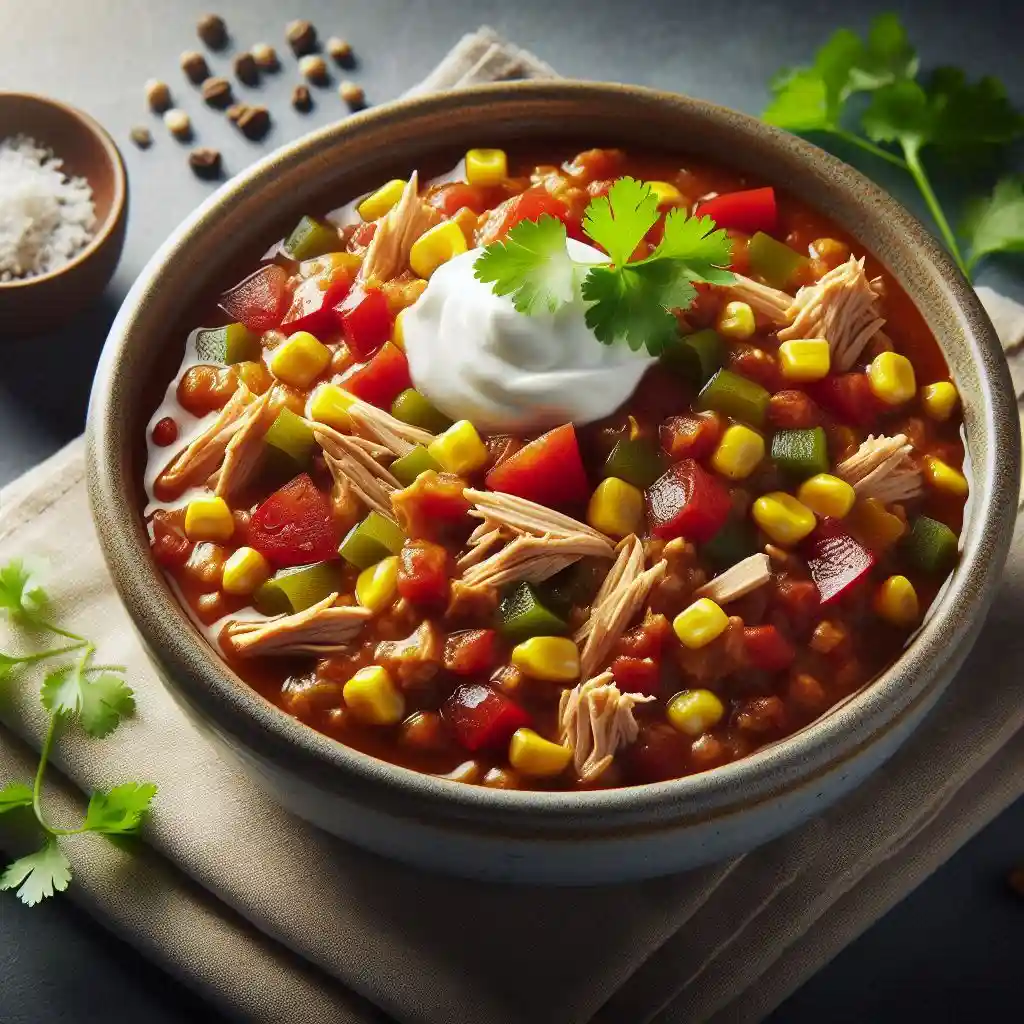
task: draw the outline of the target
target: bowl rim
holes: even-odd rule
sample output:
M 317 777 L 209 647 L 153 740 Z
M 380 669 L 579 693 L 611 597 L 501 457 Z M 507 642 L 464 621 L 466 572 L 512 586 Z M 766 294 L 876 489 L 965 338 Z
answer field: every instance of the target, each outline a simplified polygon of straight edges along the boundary
M 171 235 L 139 276 L 112 327 L 95 380 L 87 430 L 87 462 L 92 510 L 105 554 L 120 595 L 171 691 L 239 744 L 245 754 L 295 772 L 313 789 L 335 793 L 362 806 L 443 827 L 522 835 L 525 829 L 543 828 L 543 835 L 607 835 L 678 827 L 687 821 L 719 819 L 780 799 L 837 772 L 889 732 L 933 705 L 949 680 L 942 675 L 952 652 L 965 652 L 976 636 L 995 591 L 1015 520 L 1020 468 L 1020 435 L 1005 357 L 981 303 L 934 237 L 892 197 L 853 168 L 806 141 L 721 105 L 646 87 L 560 80 L 500 83 L 403 100 L 355 115 L 283 146 L 222 187 Z M 454 103 L 485 116 L 499 104 L 581 100 L 633 102 L 696 118 L 715 118 L 749 142 L 757 141 L 806 164 L 821 164 L 881 236 L 908 238 L 915 270 L 921 270 L 962 328 L 979 383 L 989 393 L 976 418 L 984 459 L 975 465 L 974 528 L 959 565 L 932 606 L 932 614 L 898 660 L 854 698 L 804 730 L 740 760 L 704 773 L 655 783 L 596 791 L 508 791 L 452 783 L 363 754 L 293 719 L 239 679 L 202 638 L 167 587 L 144 542 L 140 511 L 131 504 L 130 440 L 117 431 L 118 366 L 128 345 L 136 312 L 167 261 L 187 252 L 189 235 L 220 208 L 228 209 L 259 181 L 318 155 L 332 142 L 441 112 Z M 900 697 L 898 713 L 887 706 Z
M 125 208 L 127 193 L 127 177 L 121 153 L 109 132 L 90 115 L 71 105 L 38 93 L 0 90 L 0 104 L 10 99 L 26 100 L 57 109 L 66 117 L 82 124 L 97 140 L 105 153 L 114 184 L 114 190 L 109 212 L 86 247 L 70 261 L 60 267 L 45 274 L 0 283 L 0 291 L 15 291 L 45 284 L 72 271 L 88 260 L 103 247 L 116 230 Z M 61 154 L 54 150 L 54 156 L 60 160 Z

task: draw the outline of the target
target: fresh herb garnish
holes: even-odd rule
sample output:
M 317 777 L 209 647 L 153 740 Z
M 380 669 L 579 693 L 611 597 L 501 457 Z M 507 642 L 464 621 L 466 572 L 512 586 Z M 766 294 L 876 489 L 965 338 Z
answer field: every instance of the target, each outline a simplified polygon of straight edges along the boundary
M 72 868 L 56 838 L 91 833 L 121 836 L 138 832 L 157 788 L 151 784 L 129 783 L 92 794 L 83 823 L 75 828 L 54 827 L 43 815 L 41 800 L 45 770 L 57 732 L 66 722 L 75 721 L 91 737 L 104 738 L 134 711 L 134 696 L 123 678 L 123 666 L 93 665 L 95 645 L 81 636 L 57 626 L 48 618 L 49 599 L 33 573 L 17 559 L 0 568 L 0 615 L 22 631 L 33 634 L 46 633 L 69 640 L 68 644 L 22 656 L 0 653 L 0 681 L 22 668 L 73 653 L 75 660 L 58 665 L 45 676 L 40 698 L 50 716 L 33 785 L 13 781 L 0 790 L 0 814 L 30 807 L 45 838 L 40 849 L 13 862 L 0 877 L 0 889 L 16 889 L 20 899 L 30 907 L 68 886 Z
M 582 231 L 609 255 L 611 264 L 593 264 L 574 261 L 568 253 L 565 224 L 553 217 L 543 216 L 536 222 L 524 221 L 512 228 L 505 241 L 489 244 L 473 265 L 476 279 L 491 284 L 497 294 L 510 296 L 517 310 L 524 313 L 553 312 L 573 299 L 579 287 L 587 306 L 586 321 L 599 341 L 608 345 L 623 339 L 635 352 L 645 346 L 650 354 L 658 356 L 679 328 L 671 310 L 689 308 L 696 294 L 694 282 L 728 285 L 735 280 L 730 270 L 731 242 L 724 230 L 718 230 L 710 217 L 689 217 L 680 209 L 671 209 L 665 217 L 663 238 L 649 256 L 632 262 L 632 255 L 659 218 L 658 198 L 649 185 L 625 176 L 612 185 L 606 197 L 592 199 L 585 212 Z
M 774 98 L 762 115 L 767 122 L 798 133 L 813 132 L 830 133 L 910 173 L 918 187 L 946 245 L 963 273 L 968 276 L 983 255 L 1024 249 L 1024 230 L 1020 224 L 987 228 L 980 238 L 974 228 L 981 207 L 1005 211 L 1015 187 L 1013 177 L 998 182 L 989 198 L 976 203 L 963 231 L 969 246 L 966 257 L 936 194 L 921 156 L 928 149 L 951 165 L 991 163 L 1009 143 L 1024 134 L 1024 117 L 1011 106 L 1002 84 L 989 76 L 971 84 L 957 68 L 937 68 L 925 82 L 918 82 L 919 59 L 895 13 L 876 17 L 865 41 L 848 29 L 840 29 L 819 49 L 812 66 L 782 72 L 770 83 Z M 853 117 L 850 100 L 858 94 L 869 94 L 869 100 L 859 119 L 859 133 L 847 127 Z
M 974 200 L 968 206 L 962 227 L 962 233 L 970 242 L 970 254 L 968 265 L 971 270 L 980 258 L 986 254 L 1000 252 L 1013 252 L 1024 253 L 1024 176 L 1007 176 L 997 183 L 991 195 Z

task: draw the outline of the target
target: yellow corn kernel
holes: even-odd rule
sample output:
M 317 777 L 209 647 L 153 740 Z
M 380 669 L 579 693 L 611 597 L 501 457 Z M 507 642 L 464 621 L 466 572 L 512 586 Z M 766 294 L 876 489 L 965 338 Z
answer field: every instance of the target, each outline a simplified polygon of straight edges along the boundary
M 399 565 L 399 556 L 390 556 L 360 572 L 356 582 L 355 593 L 359 604 L 375 613 L 382 611 L 393 603 L 397 593 L 397 580 Z
M 671 698 L 666 707 L 666 715 L 670 724 L 680 733 L 696 738 L 717 724 L 724 715 L 724 707 L 721 701 L 713 692 L 703 689 L 681 691 Z
M 441 222 L 428 230 L 414 243 L 410 251 L 409 264 L 414 273 L 421 278 L 429 279 L 437 268 L 454 257 L 468 251 L 467 241 L 459 224 L 450 220 Z
M 221 543 L 230 539 L 234 532 L 234 522 L 231 511 L 223 498 L 211 496 L 195 499 L 189 503 L 186 510 L 185 531 L 187 538 L 194 542 L 210 542 Z
M 308 403 L 308 415 L 310 419 L 327 425 L 342 432 L 349 432 L 352 428 L 352 421 L 348 411 L 353 402 L 353 396 L 336 385 L 325 383 L 318 387 L 312 394 Z
M 855 490 L 849 483 L 833 475 L 822 473 L 807 479 L 799 488 L 798 499 L 818 516 L 842 519 L 849 513 L 853 506 L 856 498 Z
M 677 615 L 673 622 L 673 630 L 682 644 L 691 649 L 699 649 L 710 643 L 724 632 L 728 624 L 728 617 L 721 607 L 709 598 L 700 598 Z
M 873 394 L 882 401 L 891 405 L 898 405 L 909 401 L 916 393 L 916 378 L 912 364 L 906 357 L 896 352 L 886 351 L 878 354 L 872 361 L 868 368 L 868 380 Z
M 553 742 L 542 737 L 531 729 L 521 727 L 513 734 L 509 747 L 508 756 L 510 764 L 524 775 L 536 777 L 549 777 L 559 775 L 567 766 L 573 755 L 572 749 Z
M 919 603 L 914 585 L 903 575 L 893 575 L 884 581 L 877 590 L 874 602 L 875 611 L 882 618 L 893 625 L 900 627 L 907 627 L 917 622 L 919 617 Z
M 920 391 L 921 403 L 927 415 L 934 420 L 941 422 L 948 420 L 958 405 L 959 399 L 959 394 L 954 384 L 947 381 L 942 381 L 922 387 Z
M 487 448 L 474 426 L 467 420 L 462 420 L 455 423 L 431 443 L 428 447 L 428 452 L 447 472 L 464 477 L 470 476 L 485 466 L 489 457 Z
M 719 314 L 716 326 L 718 333 L 732 339 L 743 340 L 750 338 L 756 330 L 756 324 L 753 311 L 749 304 L 739 301 L 731 301 L 726 304 Z
M 331 351 L 307 331 L 298 331 L 290 336 L 272 352 L 270 363 L 270 370 L 278 380 L 293 387 L 305 390 L 327 367 L 331 358 Z
M 498 149 L 481 148 L 468 150 L 465 157 L 466 173 L 466 180 L 470 185 L 481 186 L 490 186 L 500 184 L 507 176 L 507 157 L 505 151 Z
M 779 347 L 778 354 L 781 375 L 787 380 L 795 382 L 809 382 L 819 380 L 827 376 L 830 370 L 830 350 L 828 342 L 824 339 L 802 339 L 783 342 Z
M 457 224 L 462 231 L 468 246 L 471 248 L 475 246 L 475 236 L 477 227 L 479 220 L 479 216 L 471 209 L 467 207 L 461 207 L 450 219 L 451 222 Z
M 356 210 L 365 222 L 374 221 L 388 213 L 398 202 L 407 184 L 406 180 L 398 179 L 392 179 L 378 189 L 359 204 Z
M 783 492 L 772 492 L 758 498 L 753 504 L 752 515 L 759 526 L 772 541 L 778 544 L 787 546 L 796 544 L 812 532 L 816 524 L 816 519 L 813 511 L 790 494 Z
M 873 551 L 882 552 L 888 549 L 902 537 L 906 529 L 904 521 L 898 516 L 890 512 L 877 499 L 869 498 L 860 500 L 856 503 L 847 520 L 847 525 L 856 535 L 858 540 Z
M 711 465 L 720 474 L 731 480 L 740 480 L 750 475 L 763 459 L 765 454 L 765 444 L 762 435 L 748 427 L 740 424 L 734 424 L 726 429 L 711 459 Z
M 611 477 L 602 481 L 593 492 L 587 510 L 587 522 L 596 529 L 618 540 L 638 531 L 644 514 L 644 500 L 643 493 L 633 485 L 618 478 Z
M 923 474 L 925 479 L 932 488 L 952 495 L 956 497 L 966 497 L 969 490 L 968 481 L 963 473 L 939 459 L 930 455 L 923 458 Z
M 242 547 L 235 551 L 228 559 L 224 566 L 221 587 L 225 593 L 237 596 L 247 596 L 251 594 L 270 578 L 273 572 L 271 565 L 261 553 L 250 547 Z
M 520 643 L 513 649 L 510 661 L 513 666 L 529 677 L 546 681 L 566 683 L 578 679 L 580 671 L 580 658 L 577 646 L 573 640 L 564 637 L 546 636 L 538 636 Z
M 389 673 L 382 667 L 374 665 L 359 670 L 344 686 L 342 693 L 347 709 L 358 719 L 368 724 L 381 725 L 391 725 L 401 721 L 405 713 L 405 699 L 400 689 L 396 686 Z
M 682 194 L 675 186 L 667 182 L 658 180 L 645 182 L 657 197 L 659 206 L 681 202 L 683 198 Z

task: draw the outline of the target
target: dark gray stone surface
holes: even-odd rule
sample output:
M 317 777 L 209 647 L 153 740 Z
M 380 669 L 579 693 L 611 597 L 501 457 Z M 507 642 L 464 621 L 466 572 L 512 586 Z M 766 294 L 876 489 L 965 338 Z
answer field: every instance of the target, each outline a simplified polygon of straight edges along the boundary
M 240 47 L 265 39 L 286 54 L 282 26 L 293 17 L 308 17 L 324 35 L 346 36 L 355 46 L 359 67 L 350 75 L 364 85 L 370 102 L 387 101 L 422 78 L 461 33 L 487 22 L 520 44 L 531 48 L 566 75 L 646 84 L 686 92 L 755 113 L 765 103 L 764 83 L 780 66 L 804 61 L 840 21 L 861 29 L 878 10 L 899 9 L 927 64 L 958 63 L 971 75 L 992 74 L 1002 78 L 1019 107 L 1024 105 L 1024 70 L 1019 51 L 1024 8 L 997 0 L 962 3 L 865 0 L 848 10 L 830 0 L 741 0 L 703 5 L 683 0 L 594 0 L 580 5 L 540 0 L 385 0 L 347 5 L 318 0 L 288 6 L 266 0 L 219 4 Z M 178 54 L 197 45 L 193 22 L 209 5 L 203 0 L 0 0 L 0 88 L 43 92 L 76 104 L 106 124 L 123 148 L 130 176 L 131 212 L 124 259 L 107 294 L 99 305 L 55 336 L 0 344 L 0 485 L 30 467 L 81 431 L 93 367 L 120 299 L 167 233 L 213 189 L 195 178 L 185 164 L 186 152 L 145 108 L 141 85 L 150 77 L 165 78 L 196 125 L 198 143 L 222 148 L 228 172 L 236 171 L 286 139 L 345 114 L 335 90 L 314 91 L 317 108 L 305 117 L 291 110 L 287 98 L 297 77 L 291 62 L 258 91 L 275 116 L 275 129 L 260 146 L 243 140 L 203 104 L 178 70 Z M 1009 1019 L 1002 1011 L 1017 999 L 1022 906 L 1006 894 L 1001 879 L 1015 861 L 1024 861 L 1024 804 L 1011 809 L 784 1005 L 772 1019 L 789 1024 L 808 1022 Z M 61 899 L 31 910 L 0 897 L 0 1022 L 145 1020 L 159 1024 L 210 1019 L 205 1006 Z M 1022 296 L 1024 287 L 1005 267 L 988 269 L 981 280 Z M 858 160 L 917 211 L 922 212 L 904 181 Z M 126 141 L 133 124 L 150 124 L 157 143 L 142 153 Z M 213 68 L 226 66 L 227 58 L 213 57 Z

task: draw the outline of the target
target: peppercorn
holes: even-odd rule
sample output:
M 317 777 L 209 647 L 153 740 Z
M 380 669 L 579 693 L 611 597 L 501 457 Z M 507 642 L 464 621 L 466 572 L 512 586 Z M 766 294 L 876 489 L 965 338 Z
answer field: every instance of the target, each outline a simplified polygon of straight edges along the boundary
M 259 67 L 253 54 L 249 52 L 241 52 L 235 58 L 233 64 L 235 76 L 245 85 L 253 86 L 257 84 L 259 79 Z
M 248 105 L 243 103 L 236 103 L 228 107 L 226 111 L 227 118 L 233 123 L 237 123 L 248 108 Z
M 302 57 L 299 62 L 300 73 L 308 80 L 319 85 L 325 85 L 329 80 L 329 71 L 326 63 L 321 56 L 315 54 Z
M 362 87 L 355 83 L 350 81 L 343 81 L 339 87 L 339 94 L 342 100 L 353 110 L 357 110 L 362 109 L 365 105 L 365 94 Z
M 152 143 L 152 135 L 149 129 L 144 126 L 135 126 L 130 130 L 129 135 L 130 140 L 140 149 L 146 149 L 150 147 Z
M 266 135 L 270 127 L 270 115 L 266 107 L 260 106 L 247 106 L 237 121 L 237 125 L 246 137 L 254 141 L 259 141 Z
M 145 83 L 145 94 L 147 103 L 151 110 L 157 113 L 162 113 L 171 107 L 171 95 L 168 85 L 161 80 L 151 79 Z
M 197 176 L 204 179 L 214 179 L 220 176 L 222 167 L 222 159 L 221 154 L 218 150 L 207 147 L 199 147 L 190 152 L 188 160 L 190 166 Z
M 204 14 L 197 23 L 197 33 L 200 39 L 210 48 L 214 50 L 219 50 L 225 47 L 228 39 L 227 28 L 223 18 L 214 14 Z
M 326 44 L 326 49 L 329 55 L 340 65 L 347 68 L 354 65 L 352 46 L 348 41 L 337 37 L 331 37 Z
M 187 51 L 181 54 L 180 64 L 183 71 L 192 83 L 198 85 L 202 83 L 210 74 L 209 68 L 203 55 L 196 51 Z
M 300 84 L 295 87 L 292 94 L 291 102 L 293 107 L 300 112 L 307 112 L 312 109 L 313 104 L 312 97 L 309 88 L 305 85 Z
M 163 118 L 165 124 L 168 129 L 174 136 L 180 140 L 188 140 L 192 136 L 191 122 L 188 114 L 181 110 L 176 108 L 172 108 L 164 113 Z
M 273 47 L 265 43 L 257 43 L 251 49 L 252 55 L 256 63 L 261 70 L 270 72 L 277 71 L 280 65 L 276 51 Z
M 315 51 L 317 40 L 317 31 L 310 22 L 303 20 L 296 20 L 289 23 L 286 27 L 286 37 L 294 53 L 297 58 Z
M 222 109 L 230 105 L 232 100 L 232 85 L 227 79 L 220 77 L 210 77 L 202 84 L 201 91 L 204 100 L 211 106 Z

